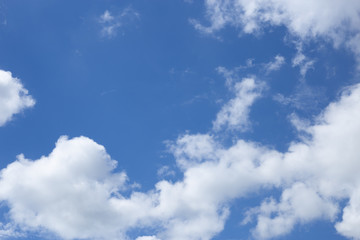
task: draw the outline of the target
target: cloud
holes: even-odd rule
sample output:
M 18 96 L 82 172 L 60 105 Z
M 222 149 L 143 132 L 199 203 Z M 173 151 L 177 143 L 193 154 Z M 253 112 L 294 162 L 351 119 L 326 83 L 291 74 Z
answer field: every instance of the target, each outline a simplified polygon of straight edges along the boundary
M 307 57 L 303 54 L 303 48 L 301 43 L 298 43 L 297 46 L 297 52 L 295 56 L 292 60 L 292 66 L 295 67 L 299 67 L 300 69 L 300 73 L 303 78 L 305 78 L 306 74 L 307 73 L 309 69 L 313 68 L 314 64 L 315 64 L 315 60 L 312 60 Z
M 6 224 L 0 223 L 0 238 L 3 239 L 8 239 L 12 237 L 13 238 L 23 237 L 25 236 L 16 230 L 16 226 L 13 225 L 15 224 L 9 223 Z
M 284 190 L 281 196 L 280 202 L 277 202 L 273 199 L 268 199 L 262 203 L 260 207 L 253 209 L 247 213 L 250 215 L 254 214 L 257 215 L 257 223 L 256 228 L 252 231 L 256 239 L 267 239 L 288 234 L 293 228 L 296 223 L 306 223 L 318 219 L 322 219 L 333 220 L 338 212 L 338 206 L 331 201 L 323 198 L 312 188 L 305 185 L 304 183 L 299 182 Z
M 227 85 L 231 91 L 235 94 L 235 97 L 225 104 L 218 113 L 216 119 L 213 123 L 213 129 L 216 131 L 222 130 L 223 128 L 231 130 L 238 130 L 243 131 L 247 130 L 250 125 L 249 120 L 249 116 L 250 108 L 254 101 L 260 97 L 261 93 L 265 86 L 264 82 L 257 81 L 253 78 L 245 78 L 238 82 L 234 82 L 234 72 L 227 70 L 223 67 L 219 67 L 218 71 L 223 74 L 227 81 Z
M 12 119 L 14 115 L 23 111 L 24 109 L 32 107 L 35 105 L 35 100 L 28 94 L 28 90 L 24 88 L 22 84 L 19 79 L 12 77 L 11 72 L 0 70 L 0 126 L 2 126 Z
M 137 191 L 132 188 L 125 172 L 114 172 L 117 162 L 110 157 L 103 146 L 86 137 L 71 138 L 61 137 L 51 153 L 36 160 L 26 159 L 23 155 L 19 155 L 17 160 L 3 169 L 0 174 L 0 198 L 9 208 L 10 226 L 15 226 L 24 232 L 44 230 L 54 233 L 65 239 L 87 238 L 92 239 L 126 239 L 128 231 L 146 229 L 148 236 L 139 235 L 137 239 L 158 239 L 181 240 L 211 239 L 223 230 L 233 201 L 239 201 L 260 191 L 267 194 L 260 205 L 248 210 L 244 220 L 244 224 L 254 221 L 256 225 L 252 232 L 254 237 L 260 239 L 271 238 L 289 233 L 298 224 L 304 224 L 321 219 L 334 222 L 338 233 L 350 238 L 360 238 L 358 228 L 360 180 L 358 172 L 360 165 L 359 160 L 360 122 L 355 120 L 360 118 L 360 83 L 345 89 L 339 99 L 331 104 L 310 123 L 302 124 L 295 121 L 300 130 L 305 132 L 310 136 L 291 143 L 287 151 L 281 152 L 259 143 L 239 139 L 230 145 L 221 143 L 216 132 L 181 135 L 176 141 L 168 144 L 184 177 L 176 181 L 162 180 L 156 183 L 152 190 L 145 192 Z M 233 82 L 230 78 L 229 83 L 240 84 L 246 90 L 258 85 L 252 80 L 245 79 L 240 82 Z M 276 189 L 282 193 L 278 199 L 271 194 Z M 341 211 L 342 202 L 347 202 L 346 207 Z M 241 98 L 243 102 L 248 102 L 248 98 Z M 343 211 L 342 218 L 337 217 Z M 231 100 L 223 106 L 228 106 Z
M 136 240 L 160 240 L 155 236 L 144 236 L 136 238 Z
M 175 176 L 175 172 L 174 170 L 170 170 L 172 169 L 168 166 L 162 166 L 162 167 L 158 169 L 157 173 L 158 177 L 164 178 L 163 177 Z
M 276 55 L 274 59 L 275 60 L 270 62 L 266 64 L 265 65 L 265 71 L 268 73 L 279 70 L 285 63 L 285 59 L 284 57 L 280 55 Z
M 104 14 L 100 16 L 100 23 L 105 23 L 110 22 L 114 20 L 114 18 L 108 10 L 105 10 Z
M 118 14 L 114 15 L 108 10 L 104 10 L 106 11 L 100 16 L 98 21 L 101 27 L 101 33 L 103 37 L 107 37 L 110 38 L 116 36 L 118 30 L 128 24 L 128 23 L 133 21 L 139 19 L 140 16 L 139 13 L 134 10 L 130 7 L 128 7 L 124 9 Z
M 326 100 L 326 97 L 324 88 L 316 87 L 309 86 L 304 79 L 301 79 L 294 89 L 293 93 L 288 96 L 284 96 L 284 95 L 279 93 L 274 95 L 273 99 L 281 104 L 290 106 L 295 108 L 299 110 L 307 111 L 312 110 L 318 110 L 320 104 Z
M 44 156 L 37 160 L 33 161 L 26 159 L 20 154 L 17 160 L 1 171 L 0 190 L 0 199 L 7 202 L 11 209 L 9 213 L 13 222 L 21 226 L 26 226 L 30 229 L 37 229 L 44 228 L 53 232 L 65 239 L 81 238 L 112 237 L 117 236 L 118 232 L 127 224 L 120 219 L 114 206 L 112 194 L 116 193 L 123 188 L 127 179 L 126 174 L 122 172 L 116 174 L 111 172 L 116 166 L 116 161 L 112 160 L 103 147 L 88 138 L 82 137 L 71 139 L 62 136 L 56 144 L 55 148 L 49 156 Z
M 320 0 L 315 2 L 311 0 L 296 1 L 278 0 L 260 0 L 256 1 L 248 0 L 205 0 L 206 16 L 210 23 L 207 27 L 196 20 L 191 20 L 196 29 L 204 33 L 213 34 L 227 26 L 232 26 L 247 34 L 257 33 L 268 27 L 285 26 L 292 35 L 298 37 L 303 40 L 321 38 L 326 39 L 330 39 L 336 47 L 340 45 L 347 45 L 354 52 L 356 56 L 360 56 L 360 42 L 355 40 L 360 37 L 360 2 L 356 0 L 348 0 L 344 1 L 334 0 Z
M 356 225 L 359 220 L 357 203 L 360 179 L 357 172 L 360 167 L 358 162 L 359 150 L 360 123 L 354 120 L 360 118 L 360 85 L 355 85 L 345 91 L 339 101 L 330 104 L 316 119 L 314 125 L 306 124 L 301 125 L 302 130 L 310 134 L 310 138 L 304 138 L 299 142 L 293 142 L 287 151 L 283 153 L 270 149 L 259 144 L 240 140 L 230 147 L 226 149 L 210 135 L 206 134 L 197 139 L 202 142 L 206 139 L 210 144 L 198 144 L 191 135 L 187 135 L 180 139 L 181 145 L 182 154 L 175 154 L 181 163 L 188 161 L 183 180 L 194 195 L 190 198 L 195 202 L 200 201 L 216 209 L 221 212 L 225 211 L 227 204 L 234 199 L 240 199 L 261 189 L 268 190 L 276 188 L 282 191 L 281 197 L 278 201 L 271 197 L 265 200 L 260 206 L 250 210 L 245 222 L 250 222 L 255 216 L 256 226 L 253 232 L 254 237 L 262 239 L 275 237 L 289 233 L 296 224 L 304 224 L 319 219 L 325 219 L 331 221 L 337 221 L 336 228 L 339 233 L 350 238 L 360 238 Z M 340 202 L 349 200 L 349 205 L 345 207 L 342 221 L 337 220 L 337 216 L 340 211 Z M 206 146 L 198 149 L 199 155 L 194 152 L 193 145 Z M 220 220 L 220 215 L 212 218 Z M 192 156 L 202 156 L 196 158 Z

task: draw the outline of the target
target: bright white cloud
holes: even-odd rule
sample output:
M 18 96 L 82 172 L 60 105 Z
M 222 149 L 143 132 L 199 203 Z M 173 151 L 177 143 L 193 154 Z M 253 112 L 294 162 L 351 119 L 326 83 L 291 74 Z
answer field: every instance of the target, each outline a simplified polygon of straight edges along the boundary
M 144 236 L 136 238 L 136 240 L 160 240 L 155 236 Z
M 338 1 L 340 0 L 322 0 L 314 2 L 310 0 L 298 1 L 274 0 L 260 0 L 256 1 L 246 0 L 206 0 L 205 3 L 211 26 L 207 27 L 197 24 L 196 27 L 207 32 L 213 32 L 221 29 L 227 25 L 232 25 L 240 28 L 247 33 L 252 33 L 259 30 L 268 24 L 276 26 L 283 25 L 287 26 L 289 31 L 301 37 L 332 36 L 338 43 L 342 39 L 341 34 L 349 32 L 358 32 L 360 29 L 360 15 L 359 17 L 360 3 L 355 0 Z
M 231 130 L 238 130 L 243 131 L 247 130 L 250 125 L 249 120 L 249 116 L 250 108 L 255 101 L 261 96 L 261 93 L 264 88 L 265 84 L 264 82 L 257 81 L 253 78 L 245 78 L 239 82 L 235 82 L 233 78 L 234 77 L 234 73 L 221 67 L 217 70 L 224 75 L 227 81 L 228 88 L 236 95 L 229 102 L 224 105 L 217 115 L 216 119 L 213 123 L 213 128 L 216 132 L 224 128 Z
M 199 148 L 200 156 L 204 156 L 203 162 L 197 158 L 196 165 L 188 164 L 189 168 L 184 171 L 184 181 L 194 195 L 190 198 L 195 202 L 201 201 L 210 206 L 223 210 L 226 203 L 234 199 L 244 197 L 250 192 L 255 192 L 261 188 L 281 188 L 283 192 L 279 201 L 274 200 L 266 201 L 259 207 L 250 211 L 247 221 L 255 216 L 257 223 L 253 233 L 256 238 L 269 238 L 289 233 L 296 224 L 304 224 L 317 219 L 325 219 L 334 221 L 340 211 L 339 202 L 350 198 L 349 205 L 344 209 L 343 220 L 337 223 L 336 227 L 340 234 L 352 238 L 359 238 L 357 227 L 358 219 L 357 193 L 360 188 L 360 179 L 357 173 L 360 167 L 358 159 L 359 153 L 360 122 L 354 120 L 360 118 L 360 85 L 355 85 L 344 92 L 340 100 L 331 104 L 316 120 L 315 125 L 303 124 L 300 129 L 310 134 L 310 138 L 303 138 L 302 142 L 293 142 L 288 151 L 283 153 L 268 149 L 257 144 L 240 140 L 234 145 L 226 149 L 219 144 L 211 144 L 212 148 Z M 191 135 L 186 135 L 181 144 L 182 151 L 181 162 L 186 159 L 194 164 L 194 143 Z M 209 135 L 202 135 L 201 142 L 205 139 L 214 139 Z M 208 158 L 207 152 L 216 157 Z M 185 141 L 189 146 L 184 147 Z M 183 188 L 183 192 L 190 191 Z
M 305 223 L 317 219 L 321 219 L 333 220 L 338 212 L 338 208 L 336 204 L 327 199 L 322 198 L 313 188 L 307 187 L 304 183 L 298 182 L 289 188 L 284 190 L 279 203 L 277 203 L 273 198 L 263 202 L 260 207 L 253 209 L 247 213 L 250 215 L 254 214 L 257 215 L 257 225 L 253 232 L 254 236 L 258 239 L 267 239 L 287 234 L 292 230 L 295 224 L 300 223 Z
M 106 11 L 100 16 L 98 21 L 101 27 L 101 32 L 102 36 L 110 38 L 115 36 L 120 28 L 121 28 L 128 24 L 128 23 L 137 19 L 139 19 L 140 14 L 130 7 L 128 7 L 124 9 L 119 13 L 115 15 L 108 10 L 104 10 Z
M 19 79 L 12 77 L 11 72 L 0 70 L 0 126 L 2 126 L 12 119 L 13 115 L 21 112 L 25 109 L 34 106 L 35 100 L 28 94 L 28 90 L 24 88 L 22 84 Z
M 358 239 L 360 239 L 360 231 L 358 225 L 359 227 L 360 221 L 360 204 L 359 188 L 352 193 L 350 200 L 348 204 L 343 210 L 343 214 L 342 221 L 337 223 L 336 226 L 336 230 L 343 235 L 349 238 Z
M 126 173 L 111 174 L 111 171 L 115 168 L 116 164 L 105 151 L 104 147 L 85 137 L 76 138 L 69 140 L 65 137 L 61 137 L 56 144 L 55 148 L 50 155 L 34 161 L 26 159 L 22 155 L 18 155 L 18 160 L 10 164 L 1 171 L 0 190 L 0 199 L 7 202 L 11 208 L 9 213 L 12 220 L 20 226 L 26 226 L 31 229 L 37 229 L 44 228 L 56 233 L 64 239 L 106 237 L 111 238 L 117 236 L 123 227 L 127 225 L 125 219 L 121 220 L 115 210 L 112 195 L 116 193 L 124 186 L 126 179 Z
M 357 0 L 320 0 L 316 1 L 308 0 L 297 1 L 279 0 L 205 0 L 206 12 L 206 16 L 210 22 L 210 26 L 205 26 L 194 20 L 191 21 L 197 29 L 205 33 L 212 34 L 222 29 L 227 26 L 233 26 L 240 29 L 243 33 L 256 33 L 269 26 L 285 26 L 291 34 L 304 40 L 310 38 L 314 38 L 321 37 L 325 39 L 331 39 L 335 46 L 345 44 L 354 52 L 356 56 L 360 56 L 360 42 L 355 40 L 359 39 L 360 29 L 360 2 Z
M 259 191 L 271 190 L 275 188 L 283 192 L 278 200 L 270 195 L 261 205 L 248 211 L 245 222 L 255 221 L 254 236 L 258 238 L 270 238 L 289 233 L 296 224 L 304 224 L 319 219 L 323 219 L 336 222 L 336 228 L 339 233 L 350 238 L 359 238 L 358 226 L 360 181 L 359 173 L 360 135 L 360 108 L 360 84 L 347 88 L 339 100 L 329 105 L 315 120 L 315 124 L 302 124 L 300 129 L 310 135 L 301 141 L 291 143 L 288 151 L 280 152 L 260 144 L 238 139 L 232 146 L 224 147 L 215 134 L 184 134 L 169 146 L 184 177 L 176 181 L 160 180 L 150 192 L 131 191 L 128 197 L 121 193 L 128 188 L 126 173 L 122 172 L 113 172 L 117 163 L 107 154 L 104 147 L 85 137 L 69 139 L 61 137 L 50 154 L 33 161 L 21 156 L 1 171 L 0 184 L 0 199 L 6 202 L 9 208 L 10 224 L 28 230 L 46 229 L 66 239 L 86 238 L 95 239 L 117 239 L 126 238 L 127 231 L 136 228 L 154 229 L 153 235 L 137 237 L 140 239 L 156 239 L 185 240 L 210 239 L 223 230 L 232 202 L 246 197 Z M 348 204 L 344 209 L 342 219 L 336 218 L 341 211 L 339 203 L 349 200 Z M 249 79 L 237 83 L 247 86 Z

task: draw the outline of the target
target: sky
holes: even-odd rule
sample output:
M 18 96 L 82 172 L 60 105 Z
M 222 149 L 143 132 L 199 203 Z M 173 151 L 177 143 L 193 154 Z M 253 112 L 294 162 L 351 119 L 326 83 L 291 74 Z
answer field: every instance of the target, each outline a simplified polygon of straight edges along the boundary
M 360 1 L 356 0 L 153 0 L 84 0 L 70 1 L 38 0 L 28 1 L 0 0 L 0 239 L 189 240 L 345 239 L 360 239 Z

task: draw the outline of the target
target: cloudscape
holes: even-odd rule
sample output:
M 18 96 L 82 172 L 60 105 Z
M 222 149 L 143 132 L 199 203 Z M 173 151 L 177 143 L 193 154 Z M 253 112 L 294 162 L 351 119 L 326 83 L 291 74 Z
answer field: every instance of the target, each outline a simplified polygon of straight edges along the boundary
M 346 239 L 360 239 L 360 0 L 234 0 L 116 1 L 112 0 L 70 1 L 0 1 L 0 239 L 189 240 Z

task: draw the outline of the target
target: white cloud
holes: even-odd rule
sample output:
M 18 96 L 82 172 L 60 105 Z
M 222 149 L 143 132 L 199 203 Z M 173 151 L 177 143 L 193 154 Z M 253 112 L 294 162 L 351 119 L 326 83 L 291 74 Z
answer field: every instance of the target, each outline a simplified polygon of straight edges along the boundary
M 234 82 L 234 73 L 225 69 L 221 67 L 217 70 L 224 75 L 226 79 L 229 88 L 236 96 L 226 103 L 218 113 L 216 119 L 213 123 L 213 129 L 216 131 L 222 130 L 223 128 L 231 130 L 238 130 L 243 131 L 247 130 L 250 124 L 249 121 L 249 116 L 250 108 L 255 101 L 261 96 L 261 93 L 264 88 L 265 84 L 264 82 L 257 81 L 253 78 L 245 78 L 238 82 Z
M 338 212 L 338 208 L 336 204 L 327 199 L 322 198 L 313 188 L 307 186 L 303 183 L 299 182 L 286 189 L 283 192 L 279 203 L 272 199 L 263 202 L 259 208 L 255 208 L 248 212 L 249 216 L 253 214 L 257 215 L 257 225 L 253 232 L 254 236 L 258 239 L 266 239 L 287 234 L 291 231 L 296 223 L 305 223 L 317 219 L 324 219 L 333 220 Z
M 358 239 L 360 239 L 360 231 L 358 225 L 359 227 L 360 221 L 360 201 L 359 189 L 356 189 L 350 198 L 349 204 L 343 210 L 343 216 L 342 221 L 337 223 L 336 226 L 336 230 L 343 235 L 349 238 Z
M 21 112 L 25 109 L 34 106 L 35 100 L 28 94 L 28 90 L 24 88 L 22 84 L 19 79 L 12 77 L 11 72 L 0 70 L 0 126 L 2 126 L 12 119 L 13 115 Z
M 245 33 L 252 33 L 259 30 L 268 24 L 277 26 L 284 25 L 294 34 L 298 35 L 303 38 L 319 36 L 323 35 L 327 36 L 331 36 L 336 40 L 340 41 L 341 36 L 344 32 L 353 31 L 359 31 L 360 27 L 360 17 L 358 13 L 360 9 L 360 3 L 355 0 L 337 1 L 339 0 L 322 0 L 314 2 L 310 0 L 298 1 L 274 0 L 260 0 L 256 1 L 244 0 L 206 0 L 205 3 L 210 23 L 210 27 L 205 27 L 201 25 L 196 26 L 204 31 L 211 32 L 222 29 L 225 25 L 232 25 L 236 27 L 240 27 Z
M 115 15 L 108 10 L 104 10 L 106 11 L 100 16 L 98 21 L 101 27 L 101 32 L 102 36 L 110 38 L 115 36 L 120 28 L 124 27 L 125 25 L 129 24 L 129 22 L 139 19 L 140 15 L 138 15 L 140 14 L 130 7 L 128 7 L 124 9 L 119 13 Z
M 347 88 L 339 100 L 331 104 L 314 120 L 316 124 L 302 124 L 300 128 L 311 136 L 298 142 L 293 142 L 287 151 L 280 152 L 260 144 L 239 139 L 232 146 L 225 146 L 218 140 L 216 133 L 200 134 L 184 134 L 169 146 L 184 177 L 174 182 L 165 180 L 159 181 L 151 191 L 141 192 L 130 189 L 125 172 L 113 172 L 117 163 L 107 154 L 104 147 L 85 137 L 69 139 L 61 137 L 50 154 L 33 161 L 21 156 L 1 171 L 0 184 L 0 199 L 6 202 L 9 208 L 10 226 L 14 226 L 27 230 L 46 229 L 66 239 L 86 238 L 95 239 L 124 239 L 128 230 L 145 228 L 149 231 L 153 230 L 149 236 L 139 236 L 139 239 L 158 239 L 181 240 L 211 239 L 224 229 L 225 222 L 229 215 L 231 203 L 260 191 L 270 194 L 261 205 L 250 210 L 247 215 L 246 222 L 256 220 L 256 227 L 252 230 L 256 238 L 270 238 L 289 233 L 296 224 L 304 224 L 319 219 L 323 219 L 336 222 L 336 228 L 339 233 L 350 238 L 359 238 L 358 224 L 360 181 L 359 173 L 360 138 L 360 108 L 360 84 Z M 336 218 L 341 211 L 339 203 L 349 200 L 348 204 L 344 209 L 342 219 Z M 277 201 L 271 194 L 271 189 L 277 189 L 283 193 Z M 129 196 L 122 194 L 126 189 L 131 191 Z M 243 84 L 250 80 L 237 83 Z
M 284 57 L 280 55 L 276 55 L 274 59 L 274 61 L 272 61 L 266 64 L 265 65 L 266 72 L 268 73 L 279 70 L 285 63 L 285 59 Z
M 357 173 L 360 168 L 358 160 L 359 150 L 360 122 L 355 120 L 360 118 L 360 85 L 355 85 L 344 92 L 340 100 L 331 104 L 316 120 L 316 125 L 302 125 L 301 129 L 312 135 L 301 142 L 293 142 L 286 153 L 282 153 L 269 149 L 257 144 L 240 140 L 229 148 L 224 148 L 219 144 L 211 144 L 212 147 L 198 148 L 204 159 L 195 159 L 195 163 L 184 171 L 184 181 L 186 188 L 182 188 L 182 192 L 187 192 L 193 189 L 188 197 L 195 202 L 202 202 L 211 209 L 215 208 L 224 212 L 229 201 L 246 196 L 251 192 L 255 192 L 262 188 L 277 188 L 283 191 L 281 198 L 278 203 L 274 200 L 266 201 L 258 208 L 252 210 L 250 215 L 256 216 L 257 225 L 253 233 L 256 238 L 269 238 L 289 233 L 296 224 L 304 224 L 317 219 L 326 219 L 333 222 L 340 211 L 339 203 L 350 198 L 349 206 L 344 209 L 343 220 L 335 225 L 337 229 L 343 236 L 358 238 L 357 224 L 359 220 L 357 216 L 359 210 L 354 197 L 360 188 L 360 179 Z M 181 161 L 185 159 L 193 163 L 194 150 L 191 146 L 198 144 L 191 141 L 182 141 L 181 149 L 191 149 L 186 157 L 187 151 L 182 152 Z M 202 139 L 207 138 L 214 140 L 210 135 L 202 135 Z M 184 139 L 191 139 L 192 135 L 187 135 Z M 217 157 L 208 158 L 208 153 Z M 185 142 L 190 145 L 184 147 Z M 213 216 L 215 220 L 221 218 Z
M 301 79 L 295 88 L 293 92 L 293 93 L 288 96 L 285 96 L 279 93 L 275 95 L 274 95 L 273 99 L 278 102 L 284 105 L 289 105 L 297 109 L 309 111 L 310 110 L 316 109 L 319 107 L 320 103 L 323 103 L 326 98 L 324 89 L 319 87 L 312 87 L 308 85 L 304 79 Z
M 331 40 L 336 47 L 343 44 L 348 45 L 356 56 L 360 56 L 360 42 L 355 40 L 359 38 L 360 30 L 360 2 L 357 0 L 347 0 L 343 1 L 337 0 L 320 0 L 316 1 L 308 0 L 297 1 L 279 0 L 205 0 L 206 12 L 206 16 L 210 22 L 210 26 L 205 26 L 194 20 L 191 21 L 197 29 L 205 33 L 213 34 L 227 26 L 232 26 L 238 28 L 245 33 L 256 33 L 269 26 L 285 26 L 291 34 L 304 40 L 320 37 Z
M 292 60 L 292 66 L 295 67 L 299 67 L 301 76 L 304 78 L 309 69 L 313 68 L 314 64 L 315 64 L 315 60 L 312 60 L 307 57 L 303 54 L 303 48 L 301 43 L 298 43 L 297 46 L 297 52 L 295 56 Z
M 136 240 L 161 240 L 155 236 L 143 236 L 141 237 L 136 238 Z
M 162 178 L 164 177 L 173 176 L 175 175 L 175 171 L 173 170 L 168 166 L 162 166 L 162 167 L 158 169 L 157 173 L 158 177 L 162 177 Z
M 126 173 L 111 173 L 117 164 L 105 151 L 104 147 L 85 137 L 76 138 L 69 140 L 65 137 L 61 137 L 56 144 L 55 148 L 49 156 L 44 156 L 37 160 L 33 161 L 26 159 L 22 155 L 18 155 L 18 160 L 10 164 L 1 171 L 0 190 L 0 200 L 8 202 L 10 209 L 9 215 L 14 223 L 34 230 L 44 228 L 53 232 L 65 239 L 105 237 L 110 239 L 118 235 L 127 224 L 130 219 L 121 219 L 115 208 L 112 196 L 125 186 Z
M 3 239 L 15 238 L 20 237 L 24 237 L 24 235 L 17 231 L 16 226 L 13 225 L 15 224 L 9 223 L 6 224 L 0 223 L 0 238 Z
M 106 11 L 103 13 L 104 14 L 100 16 L 100 22 L 103 23 L 110 22 L 114 20 L 114 18 L 108 10 L 104 10 Z

